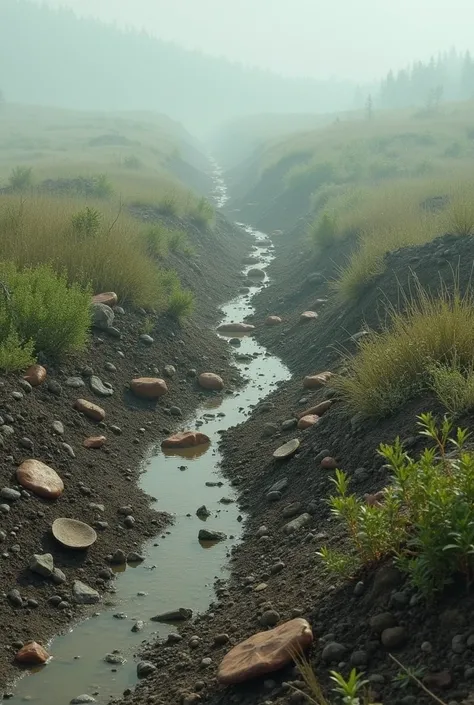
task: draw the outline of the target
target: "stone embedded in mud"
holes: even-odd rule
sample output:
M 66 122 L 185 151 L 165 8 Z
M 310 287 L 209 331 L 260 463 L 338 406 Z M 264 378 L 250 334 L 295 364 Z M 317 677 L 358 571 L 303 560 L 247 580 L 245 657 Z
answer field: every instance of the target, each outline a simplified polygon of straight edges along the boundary
M 72 593 L 72 597 L 73 601 L 77 604 L 94 604 L 99 602 L 101 598 L 99 592 L 89 586 L 81 581 L 75 580 L 73 584 Z
M 313 640 L 313 635 L 309 623 L 300 617 L 289 621 L 271 630 L 257 633 L 228 652 L 219 666 L 217 677 L 219 682 L 226 685 L 244 682 L 267 673 L 275 672 L 293 661 L 294 655 L 310 646 Z
M 160 378 L 151 378 L 144 377 L 140 378 L 132 379 L 130 386 L 132 392 L 139 397 L 149 399 L 157 399 L 164 395 L 169 391 L 166 382 Z
M 386 612 L 374 615 L 370 620 L 369 624 L 372 631 L 376 634 L 380 634 L 387 629 L 391 628 L 397 625 L 397 619 L 392 613 Z
M 291 457 L 297 451 L 300 445 L 299 439 L 292 439 L 275 450 L 273 454 L 273 458 L 282 460 Z
M 326 400 L 314 406 L 313 406 L 298 414 L 299 418 L 309 415 L 313 415 L 322 416 L 325 412 L 329 410 L 332 405 L 332 400 Z
M 344 660 L 345 655 L 347 652 L 347 648 L 343 645 L 333 641 L 328 643 L 324 648 L 322 654 L 322 660 L 327 663 L 338 662 Z
M 209 443 L 210 439 L 206 434 L 196 431 L 183 431 L 175 434 L 162 441 L 161 447 L 166 448 L 188 448 Z
M 90 387 L 93 392 L 98 395 L 104 397 L 112 396 L 114 392 L 112 386 L 108 383 L 104 383 L 97 375 L 92 375 L 89 381 Z
M 229 322 L 227 323 L 223 323 L 217 327 L 217 331 L 220 332 L 228 331 L 229 332 L 248 332 L 254 330 L 256 326 L 242 322 Z
M 265 325 L 270 326 L 274 326 L 278 325 L 282 323 L 282 319 L 279 316 L 271 315 L 267 317 L 265 321 Z
M 309 428 L 315 425 L 319 420 L 319 416 L 314 414 L 306 415 L 300 418 L 297 425 L 298 428 L 304 430 Z
M 22 463 L 15 473 L 18 481 L 21 486 L 31 491 L 38 496 L 48 499 L 54 499 L 60 496 L 65 488 L 62 480 L 55 470 L 54 470 L 40 461 L 33 459 L 28 459 Z
M 330 371 L 326 371 L 321 373 L 306 376 L 303 381 L 303 387 L 307 389 L 316 389 L 326 385 L 333 375 Z
M 382 632 L 381 637 L 382 644 L 388 649 L 392 649 L 399 648 L 404 645 L 407 640 L 408 636 L 406 631 L 404 627 L 400 626 L 388 628 Z
M 103 304 L 108 306 L 112 308 L 118 303 L 118 295 L 114 292 L 104 292 L 93 296 L 92 303 L 97 304 Z
M 24 645 L 17 653 L 15 657 L 15 661 L 28 665 L 40 665 L 46 663 L 50 657 L 48 653 L 41 645 L 33 641 Z
M 337 465 L 337 461 L 334 458 L 330 457 L 326 457 L 322 459 L 320 464 L 321 468 L 328 469 L 336 469 L 338 464 Z
M 137 665 L 137 678 L 146 678 L 157 670 L 156 666 L 150 662 L 144 661 L 140 661 Z
M 178 608 L 178 609 L 159 614 L 151 618 L 151 621 L 158 622 L 168 622 L 185 621 L 191 619 L 192 615 L 192 610 L 185 608 Z
M 89 437 L 84 440 L 83 444 L 85 448 L 92 449 L 101 448 L 106 442 L 106 436 L 96 436 L 94 437 Z
M 318 314 L 316 312 L 312 311 L 306 311 L 300 314 L 300 321 L 304 323 L 304 322 L 308 322 L 316 320 L 318 318 Z
M 308 513 L 304 513 L 294 519 L 283 527 L 283 532 L 287 535 L 289 535 L 308 525 L 312 520 L 312 516 Z
M 54 567 L 54 562 L 52 554 L 48 553 L 44 554 L 34 554 L 30 560 L 28 567 L 31 571 L 40 575 L 43 577 L 50 577 L 53 575 Z
M 211 513 L 204 504 L 196 510 L 196 515 L 200 518 L 207 518 L 212 515 L 211 514 Z
M 74 405 L 74 408 L 89 418 L 95 421 L 99 422 L 104 420 L 105 416 L 105 412 L 102 408 L 95 404 L 84 399 L 77 399 Z
M 200 374 L 198 379 L 199 385 L 203 388 L 208 390 L 221 391 L 224 387 L 224 383 L 221 377 L 214 373 L 207 372 Z
M 38 364 L 34 364 L 28 368 L 22 378 L 27 381 L 33 388 L 40 385 L 45 381 L 47 374 L 46 369 L 42 366 Z

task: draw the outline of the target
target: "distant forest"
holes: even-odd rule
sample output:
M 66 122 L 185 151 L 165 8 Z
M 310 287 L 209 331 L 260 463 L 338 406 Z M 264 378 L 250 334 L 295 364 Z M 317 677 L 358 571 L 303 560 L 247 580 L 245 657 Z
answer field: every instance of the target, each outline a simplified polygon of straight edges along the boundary
M 355 85 L 347 82 L 284 78 L 262 69 L 249 69 L 226 60 L 183 49 L 176 45 L 137 31 L 122 31 L 113 26 L 91 19 L 83 19 L 66 9 L 58 10 L 24 0 L 0 0 L 0 88 L 8 102 L 36 103 L 78 109 L 115 110 L 152 110 L 165 113 L 194 130 L 202 131 L 231 118 L 243 115 L 276 112 L 316 112 L 345 110 L 352 102 Z

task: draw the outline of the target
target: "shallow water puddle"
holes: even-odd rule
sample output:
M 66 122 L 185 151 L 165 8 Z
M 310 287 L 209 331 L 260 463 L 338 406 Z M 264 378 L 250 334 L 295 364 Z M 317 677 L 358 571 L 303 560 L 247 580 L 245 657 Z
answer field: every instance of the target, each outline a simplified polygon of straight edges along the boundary
M 267 355 L 265 349 L 249 336 L 243 336 L 234 354 L 249 357 L 244 361 L 235 360 L 248 382 L 234 395 L 208 397 L 193 418 L 182 424 L 181 430 L 198 427 L 210 437 L 211 445 L 163 452 L 153 448 L 145 462 L 141 485 L 146 492 L 157 498 L 155 505 L 158 510 L 175 513 L 175 523 L 163 534 L 148 542 L 144 548 L 145 562 L 135 567 L 122 567 L 115 583 L 116 593 L 106 597 L 99 614 L 77 625 L 68 633 L 53 640 L 49 650 L 54 657 L 48 665 L 25 676 L 16 683 L 14 695 L 8 702 L 15 705 L 27 701 L 49 705 L 67 705 L 73 697 L 86 693 L 95 697 L 98 703 L 106 703 L 136 683 L 136 655 L 142 641 L 165 636 L 177 628 L 149 621 L 156 614 L 182 607 L 189 608 L 195 613 L 206 610 L 213 597 L 213 585 L 216 577 L 225 577 L 230 547 L 239 540 L 242 525 L 234 490 L 220 473 L 219 432 L 245 421 L 251 409 L 273 390 L 276 384 L 290 377 L 289 370 L 275 357 Z M 266 281 L 258 283 L 249 283 L 250 293 L 241 295 L 224 306 L 222 322 L 239 322 L 253 312 L 251 297 Z M 244 273 L 253 267 L 265 268 L 273 258 L 271 244 L 265 235 L 246 227 L 256 238 L 256 263 L 244 268 Z M 198 532 L 204 525 L 195 510 L 204 504 L 212 514 L 205 520 L 205 528 L 224 532 L 229 539 L 218 543 L 199 543 Z M 228 198 L 221 172 L 216 172 L 216 202 L 221 206 Z M 123 665 L 113 666 L 104 661 L 104 655 L 118 649 L 127 661 Z M 143 631 L 131 632 L 136 620 L 144 621 Z M 229 340 L 237 336 L 218 333 Z

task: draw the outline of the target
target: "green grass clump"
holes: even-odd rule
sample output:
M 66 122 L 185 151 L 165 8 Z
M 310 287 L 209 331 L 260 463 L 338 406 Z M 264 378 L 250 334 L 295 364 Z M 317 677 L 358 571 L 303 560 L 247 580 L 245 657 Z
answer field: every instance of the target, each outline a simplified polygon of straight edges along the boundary
M 336 241 L 338 233 L 336 216 L 325 211 L 322 215 L 315 220 L 310 227 L 309 234 L 313 246 L 316 251 L 329 247 Z
M 11 357 L 14 347 L 21 348 L 26 356 L 31 355 L 31 341 L 36 351 L 41 351 L 49 355 L 60 357 L 66 353 L 83 349 L 87 340 L 91 321 L 90 307 L 91 291 L 76 284 L 69 284 L 66 276 L 55 273 L 50 265 L 42 265 L 30 268 L 19 269 L 11 263 L 1 263 L 0 268 L 0 279 L 5 293 L 0 302 L 0 327 L 2 340 L 6 340 L 5 358 Z
M 454 432 L 452 423 L 445 418 L 439 428 L 431 414 L 423 414 L 419 419 L 421 434 L 429 439 L 431 443 L 416 461 L 405 452 L 399 439 L 392 445 L 381 445 L 379 452 L 391 469 L 392 479 L 390 486 L 386 488 L 380 501 L 369 504 L 348 491 L 349 480 L 345 473 L 338 471 L 333 481 L 337 492 L 328 500 L 334 515 L 345 524 L 353 551 L 362 565 L 370 565 L 387 556 L 394 556 L 399 568 L 408 575 L 413 585 L 429 598 L 440 592 L 458 576 L 462 576 L 469 586 L 474 576 L 474 453 L 466 448 L 467 432 L 461 428 Z
M 189 316 L 193 312 L 195 300 L 193 292 L 185 289 L 177 282 L 172 288 L 168 298 L 167 309 L 167 313 L 176 319 L 180 321 Z
M 22 192 L 31 188 L 33 184 L 32 168 L 24 166 L 17 166 L 12 170 L 8 180 L 10 188 L 14 191 Z
M 215 216 L 215 212 L 213 207 L 209 201 L 202 196 L 194 205 L 189 208 L 188 215 L 192 222 L 199 228 L 211 227 Z
M 347 359 L 348 376 L 336 377 L 334 383 L 348 409 L 355 413 L 360 412 L 369 417 L 383 417 L 394 413 L 405 403 L 422 391 L 430 388 L 434 363 L 449 365 L 454 361 L 464 370 L 472 368 L 474 361 L 474 298 L 469 290 L 463 297 L 456 289 L 452 295 L 445 289 L 437 296 L 429 295 L 415 279 L 415 291 L 409 298 L 405 297 L 405 312 L 399 312 L 391 307 L 388 312 L 388 323 L 380 333 L 373 332 L 361 340 L 359 349 L 356 355 Z
M 2 332 L 2 341 L 0 344 L 0 371 L 9 372 L 24 370 L 35 362 L 34 349 L 34 342 L 31 340 L 25 342 L 21 340 L 18 334 L 15 330 L 11 330 L 5 335 Z
M 440 402 L 452 417 L 456 417 L 474 409 L 474 368 L 471 364 L 468 368 L 462 368 L 457 359 L 453 358 L 449 363 L 438 363 L 434 365 L 431 370 L 431 388 Z

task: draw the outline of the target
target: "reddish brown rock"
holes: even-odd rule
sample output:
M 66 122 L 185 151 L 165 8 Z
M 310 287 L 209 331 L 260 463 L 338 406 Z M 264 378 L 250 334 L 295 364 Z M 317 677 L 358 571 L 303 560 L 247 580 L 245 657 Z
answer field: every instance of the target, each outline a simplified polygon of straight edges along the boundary
M 40 365 L 36 364 L 29 367 L 26 371 L 23 377 L 29 383 L 34 387 L 41 385 L 45 381 L 47 374 L 46 369 Z
M 296 618 L 267 631 L 258 633 L 233 648 L 223 659 L 219 667 L 217 677 L 219 682 L 223 684 L 234 684 L 244 682 L 256 677 L 279 670 L 293 660 L 295 653 L 299 653 L 310 646 L 314 640 L 310 625 L 305 619 Z
M 224 383 L 222 379 L 219 375 L 213 373 L 207 372 L 199 375 L 198 381 L 201 387 L 208 390 L 212 390 L 219 391 L 224 388 Z
M 316 320 L 318 318 L 318 314 L 316 312 L 312 311 L 306 311 L 300 314 L 300 321 L 303 322 L 307 322 Z
M 325 457 L 321 462 L 321 467 L 325 469 L 336 469 L 338 464 L 337 463 L 335 459 L 331 457 Z
M 282 319 L 278 316 L 274 315 L 269 315 L 265 321 L 265 325 L 270 326 L 274 326 L 278 325 L 282 323 Z
M 226 331 L 231 332 L 243 332 L 243 333 L 251 331 L 255 329 L 255 325 L 248 324 L 241 322 L 234 322 L 230 323 L 224 323 L 218 326 L 217 331 L 222 332 Z
M 320 387 L 326 385 L 333 375 L 330 371 L 326 371 L 321 373 L 306 376 L 303 381 L 303 387 L 309 389 L 315 389 Z
M 166 383 L 163 379 L 157 378 L 148 378 L 144 377 L 142 378 L 137 378 L 132 380 L 130 387 L 133 393 L 138 397 L 150 399 L 157 399 L 164 395 L 169 391 Z
M 27 459 L 18 468 L 16 472 L 17 480 L 21 486 L 29 490 L 38 496 L 49 499 L 55 499 L 61 495 L 64 489 L 64 485 L 62 480 L 55 470 L 38 460 L 32 459 Z
M 105 436 L 97 436 L 93 437 L 89 437 L 84 440 L 83 444 L 85 448 L 92 449 L 101 448 L 105 444 L 107 440 Z
M 210 439 L 206 434 L 195 431 L 186 431 L 184 432 L 180 432 L 173 435 L 164 440 L 161 444 L 163 448 L 187 448 L 209 443 Z
M 47 651 L 39 644 L 33 641 L 24 645 L 17 653 L 15 657 L 17 662 L 29 665 L 40 665 L 46 663 L 50 657 Z
M 75 409 L 82 413 L 89 418 L 95 421 L 99 422 L 104 420 L 105 416 L 105 412 L 102 408 L 95 404 L 84 399 L 77 399 L 74 405 Z
M 300 429 L 304 430 L 309 428 L 315 425 L 319 420 L 319 416 L 314 414 L 310 414 L 304 416 L 299 419 L 297 426 Z
M 113 307 L 117 305 L 118 301 L 118 297 L 116 293 L 112 292 L 103 292 L 105 293 L 100 293 L 92 297 L 92 303 L 101 303 L 113 308 Z
M 322 416 L 330 408 L 332 404 L 332 400 L 326 400 L 314 406 L 309 408 L 302 412 L 298 414 L 299 418 L 309 415 L 313 415 Z

